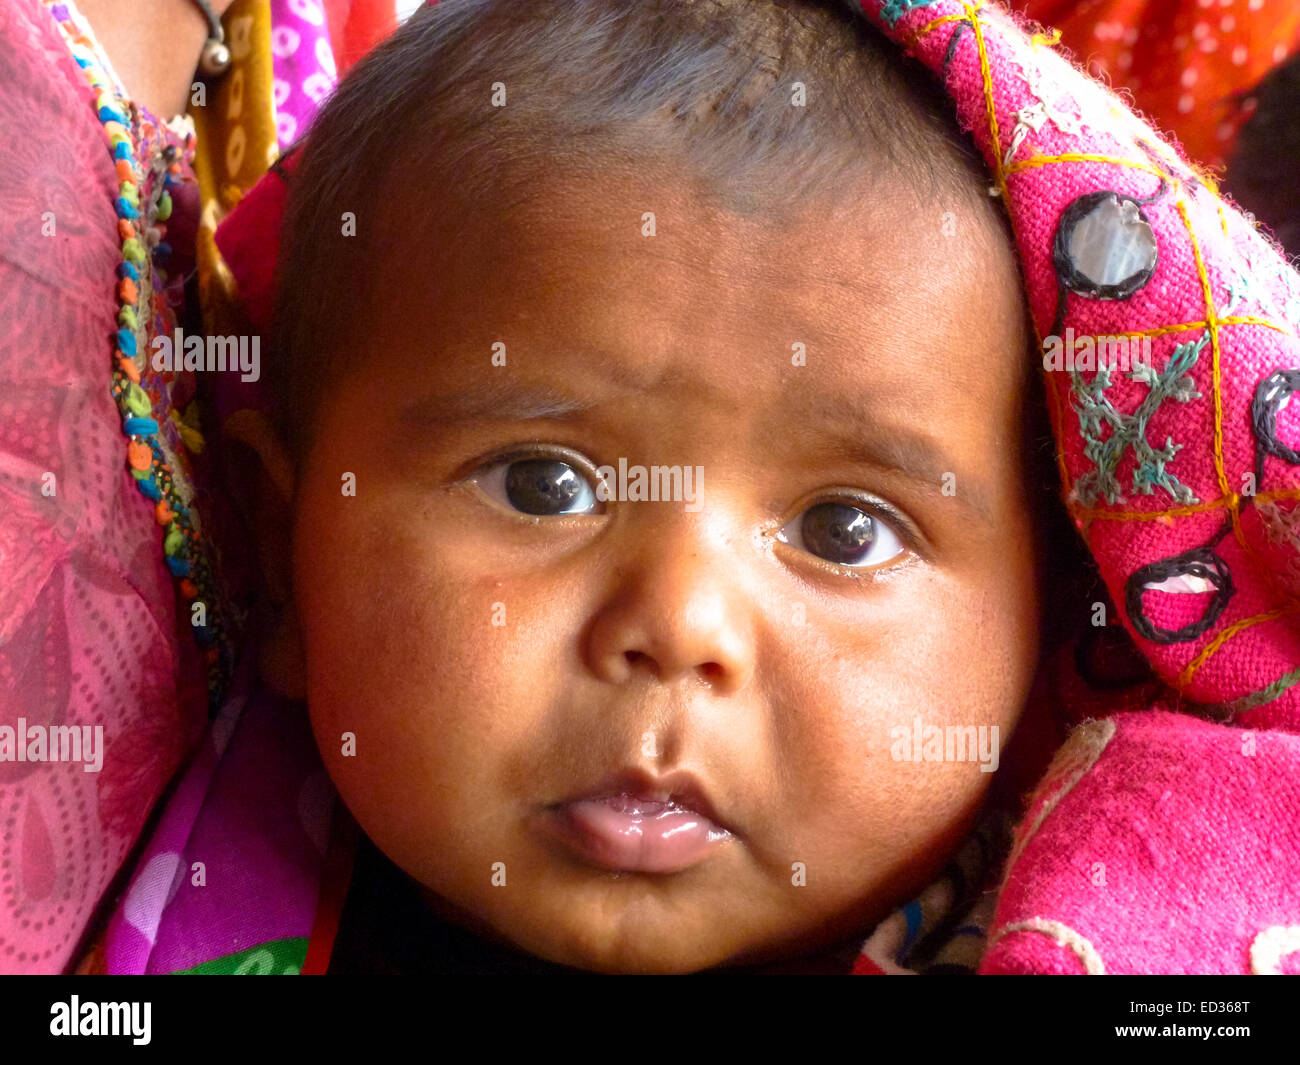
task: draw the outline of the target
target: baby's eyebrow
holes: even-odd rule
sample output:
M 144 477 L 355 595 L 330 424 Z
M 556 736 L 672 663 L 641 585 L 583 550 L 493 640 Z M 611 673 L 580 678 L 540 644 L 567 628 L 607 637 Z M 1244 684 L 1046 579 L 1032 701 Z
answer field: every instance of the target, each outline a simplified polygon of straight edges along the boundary
M 924 436 L 896 426 L 886 426 L 876 430 L 858 428 L 856 432 L 847 433 L 825 430 L 817 452 L 878 469 L 895 471 L 973 511 L 989 524 L 995 524 L 991 493 L 980 478 L 960 470 L 949 455 Z M 949 493 L 942 493 L 945 475 L 953 475 L 952 488 Z
M 401 419 L 413 427 L 451 424 L 490 418 L 500 420 L 570 419 L 589 411 L 597 404 L 593 401 L 576 399 L 571 395 L 543 385 L 531 385 L 512 380 L 479 382 L 454 392 L 424 397 L 404 408 Z
M 942 492 L 945 475 L 953 476 L 952 490 L 944 496 L 974 512 L 990 524 L 995 524 L 994 494 L 982 478 L 961 466 L 941 442 L 900 420 L 896 412 L 908 410 L 905 402 L 885 395 L 873 397 L 849 397 L 842 394 L 807 406 L 788 396 L 785 414 L 794 416 L 795 427 L 788 438 L 786 452 L 801 459 L 814 455 L 838 458 L 877 469 L 896 471 L 936 492 Z
M 620 364 L 613 360 L 596 360 L 591 364 L 600 368 L 587 382 L 598 380 L 610 389 L 605 394 L 583 399 L 543 383 L 504 378 L 481 380 L 447 393 L 422 397 L 403 410 L 401 419 L 414 428 L 479 420 L 489 418 L 497 420 L 574 419 L 627 392 L 646 393 L 666 385 L 671 387 L 679 383 L 678 374 L 655 372 L 651 368 Z

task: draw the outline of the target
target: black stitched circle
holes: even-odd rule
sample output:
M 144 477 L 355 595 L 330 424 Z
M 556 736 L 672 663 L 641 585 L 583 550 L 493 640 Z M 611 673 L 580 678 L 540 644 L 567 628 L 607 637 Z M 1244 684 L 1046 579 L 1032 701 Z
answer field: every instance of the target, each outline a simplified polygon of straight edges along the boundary
M 1283 399 L 1288 397 L 1300 387 L 1300 370 L 1282 370 L 1274 373 L 1260 382 L 1255 391 L 1251 410 L 1253 431 L 1259 443 L 1267 452 L 1292 464 L 1300 464 L 1300 454 L 1280 442 L 1277 437 L 1277 419 Z
M 1150 232 L 1150 223 L 1136 200 L 1110 190 L 1102 190 L 1080 196 L 1070 203 L 1062 213 L 1059 220 L 1053 248 L 1053 259 L 1058 276 L 1065 287 L 1079 294 L 1092 298 L 1110 300 L 1126 299 L 1147 284 L 1154 274 L 1158 261 L 1158 250 L 1152 230 L 1149 263 L 1118 281 L 1110 284 L 1098 281 L 1079 270 L 1070 253 L 1071 240 L 1078 225 L 1104 204 L 1130 204 Z
M 1168 644 L 1189 641 L 1207 631 L 1217 620 L 1235 591 L 1230 572 L 1225 562 L 1211 548 L 1199 547 L 1170 558 L 1141 567 L 1131 575 L 1126 584 L 1125 594 L 1128 617 L 1139 634 L 1153 643 Z M 1159 582 L 1179 574 L 1207 579 L 1217 590 L 1203 619 L 1176 630 L 1158 629 L 1145 617 L 1142 596 L 1148 582 Z

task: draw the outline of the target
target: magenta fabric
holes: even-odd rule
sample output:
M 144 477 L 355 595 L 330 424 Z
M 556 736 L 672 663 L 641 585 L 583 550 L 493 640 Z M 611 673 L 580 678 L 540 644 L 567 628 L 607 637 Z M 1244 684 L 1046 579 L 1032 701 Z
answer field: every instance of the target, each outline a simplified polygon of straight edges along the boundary
M 1034 321 L 1040 336 L 1147 333 L 1167 395 L 1150 379 L 1123 372 L 1046 372 L 1066 500 L 1095 558 L 1119 621 L 1159 677 L 1142 710 L 1129 693 L 1089 693 L 1089 712 L 1103 719 L 1080 725 L 1031 799 L 1010 860 L 981 972 L 1260 973 L 1295 970 L 1300 944 L 1300 836 L 1296 828 L 1300 750 L 1300 631 L 1296 630 L 1299 469 L 1284 383 L 1300 360 L 1300 280 L 1276 244 L 1215 193 L 1211 183 L 1101 84 L 1080 74 L 999 7 L 944 0 L 864 0 L 865 13 L 941 76 L 990 167 L 990 179 L 1012 220 Z M 1067 289 L 1053 252 L 1064 213 L 1078 199 L 1108 189 L 1142 204 L 1159 256 L 1149 282 L 1127 296 L 1105 298 Z M 1271 402 L 1278 432 L 1263 432 L 1257 414 L 1262 399 Z M 1118 462 L 1105 456 L 1119 438 Z
M 273 101 L 276 113 L 277 139 L 282 152 L 306 133 L 312 117 L 336 84 L 338 75 L 324 8 L 318 0 L 270 0 L 272 30 L 271 37 L 273 79 Z
M 996 942 L 982 964 L 988 973 L 1300 973 L 1300 887 L 1295 857 L 1300 851 L 1300 745 L 1292 732 L 1229 728 L 1156 709 L 1082 724 L 1074 732 L 1039 788 L 1018 834 L 1013 869 L 999 897 Z

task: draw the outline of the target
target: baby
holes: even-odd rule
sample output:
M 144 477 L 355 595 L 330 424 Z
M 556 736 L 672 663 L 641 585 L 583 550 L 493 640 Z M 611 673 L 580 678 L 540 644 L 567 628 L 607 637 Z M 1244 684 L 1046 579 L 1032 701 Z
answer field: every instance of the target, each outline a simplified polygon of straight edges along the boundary
M 348 77 L 317 119 L 292 178 L 273 349 L 281 442 L 262 443 L 285 505 L 265 512 L 269 586 L 288 606 L 263 663 L 277 689 L 304 697 L 330 778 L 366 835 L 450 922 L 553 963 L 599 971 L 685 972 L 793 957 L 852 941 L 932 878 L 972 828 L 1005 745 L 1023 714 L 1040 660 L 1054 473 L 1030 446 L 1045 430 L 1016 258 L 986 173 L 931 77 L 839 3 L 450 0 L 420 11 Z M 986 744 L 938 761 L 910 749 L 910 736 L 936 727 Z
M 278 610 L 258 646 L 263 684 L 252 690 L 252 654 L 164 809 L 86 971 L 280 973 L 525 971 L 690 972 L 1274 973 L 1300 970 L 1300 829 L 1293 815 L 1300 768 L 1299 455 L 1287 406 L 1300 381 L 1300 279 L 1266 238 L 1148 125 L 1000 10 L 941 0 L 870 0 L 871 30 L 849 2 L 447 0 L 422 10 L 350 74 L 291 157 L 248 194 L 216 235 L 255 332 L 268 332 L 269 420 L 241 409 L 222 428 L 258 453 L 223 465 L 253 472 L 267 600 Z M 1084 346 L 1073 367 L 1048 365 L 1063 336 Z M 1140 362 L 1101 365 L 1120 340 Z

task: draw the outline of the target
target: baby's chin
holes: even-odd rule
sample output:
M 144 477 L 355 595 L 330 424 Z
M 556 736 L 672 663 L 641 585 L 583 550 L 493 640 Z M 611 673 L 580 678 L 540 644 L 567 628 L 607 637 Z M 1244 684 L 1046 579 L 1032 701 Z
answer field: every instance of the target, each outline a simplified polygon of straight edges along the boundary
M 867 916 L 859 905 L 828 920 L 827 914 L 799 913 L 801 907 L 758 885 L 750 892 L 732 879 L 730 887 L 714 884 L 686 885 L 668 877 L 637 874 L 593 874 L 592 880 L 576 891 L 569 883 L 533 884 L 514 897 L 503 896 L 505 887 L 488 896 L 466 901 L 473 907 L 469 911 L 425 889 L 425 901 L 444 916 L 475 933 L 548 962 L 597 973 L 614 974 L 680 974 L 768 963 L 803 957 L 851 938 Z
M 541 908 L 527 915 L 512 942 L 520 950 L 547 961 L 587 971 L 608 974 L 687 974 L 734 964 L 753 958 L 779 956 L 784 952 L 776 944 L 755 945 L 729 925 L 727 914 L 702 914 L 694 918 L 650 905 L 623 907 L 607 914 L 587 912 L 586 916 L 552 907 Z

